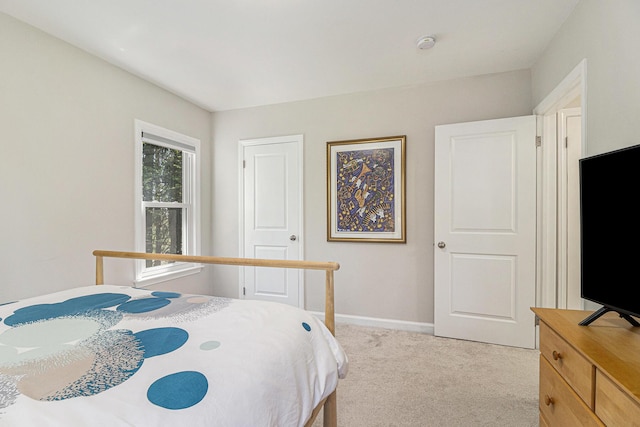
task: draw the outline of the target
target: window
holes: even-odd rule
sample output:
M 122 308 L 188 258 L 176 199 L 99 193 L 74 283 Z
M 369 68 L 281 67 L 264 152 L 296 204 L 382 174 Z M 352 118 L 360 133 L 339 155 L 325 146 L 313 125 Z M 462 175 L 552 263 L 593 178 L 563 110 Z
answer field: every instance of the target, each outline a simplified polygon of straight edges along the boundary
M 163 253 L 193 255 L 199 253 L 199 161 L 200 141 L 195 139 L 136 119 L 135 123 L 136 167 L 136 251 L 151 253 Z M 160 261 L 141 260 L 136 262 L 136 282 L 148 285 L 199 271 L 201 266 L 195 264 Z

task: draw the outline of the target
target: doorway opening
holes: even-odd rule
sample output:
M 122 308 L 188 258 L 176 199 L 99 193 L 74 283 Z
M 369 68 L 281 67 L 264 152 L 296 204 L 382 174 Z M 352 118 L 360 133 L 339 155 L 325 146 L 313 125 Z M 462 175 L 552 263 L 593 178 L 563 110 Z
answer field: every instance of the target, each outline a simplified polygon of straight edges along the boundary
M 537 307 L 584 309 L 584 301 L 580 298 L 579 207 L 579 188 L 578 161 L 586 152 L 586 59 L 580 62 L 574 69 L 533 111 L 538 117 L 538 133 L 541 137 L 541 149 L 538 153 L 538 230 Z

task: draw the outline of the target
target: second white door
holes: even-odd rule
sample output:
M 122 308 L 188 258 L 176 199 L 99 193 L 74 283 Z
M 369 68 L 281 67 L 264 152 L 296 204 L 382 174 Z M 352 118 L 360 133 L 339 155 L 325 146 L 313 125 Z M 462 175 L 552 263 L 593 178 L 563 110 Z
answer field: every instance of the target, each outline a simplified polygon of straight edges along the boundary
M 580 205 L 579 182 L 579 160 L 582 156 L 581 135 L 581 108 L 569 108 L 558 111 L 557 116 L 558 135 L 557 139 L 558 157 L 558 245 L 557 280 L 557 307 L 569 309 L 583 309 L 580 284 Z
M 535 144 L 536 116 L 513 118 L 436 126 L 435 169 L 435 277 L 434 335 L 529 348 L 535 347 L 534 316 L 530 309 L 535 303 L 536 233 L 536 148 Z
M 241 256 L 250 258 L 302 260 L 302 196 L 302 134 L 293 136 L 266 138 L 240 141 L 241 177 L 241 188 L 240 211 L 242 215 L 241 226 Z M 240 277 L 241 295 L 248 299 L 257 299 L 280 302 L 300 307 L 304 307 L 303 274 L 301 270 L 259 267 L 246 267 L 241 270 Z

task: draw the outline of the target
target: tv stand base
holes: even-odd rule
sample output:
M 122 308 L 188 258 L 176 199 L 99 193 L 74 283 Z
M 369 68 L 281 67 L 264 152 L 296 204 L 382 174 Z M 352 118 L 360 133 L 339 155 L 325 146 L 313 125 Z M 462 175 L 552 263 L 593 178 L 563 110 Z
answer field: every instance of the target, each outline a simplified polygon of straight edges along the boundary
M 620 317 L 628 321 L 632 326 L 636 327 L 640 327 L 640 323 L 631 316 L 625 313 L 621 313 L 614 309 L 607 307 L 603 307 L 593 313 L 580 322 L 579 325 L 584 326 L 588 325 L 606 313 L 612 311 L 618 313 Z

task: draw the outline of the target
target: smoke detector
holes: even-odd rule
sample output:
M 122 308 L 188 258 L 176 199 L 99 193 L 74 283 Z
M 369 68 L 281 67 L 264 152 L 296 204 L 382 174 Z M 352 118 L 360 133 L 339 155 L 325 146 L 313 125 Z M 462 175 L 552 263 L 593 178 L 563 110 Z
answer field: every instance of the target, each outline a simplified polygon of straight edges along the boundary
M 417 41 L 417 48 L 422 50 L 426 50 L 432 48 L 435 44 L 436 40 L 434 36 L 421 36 Z

